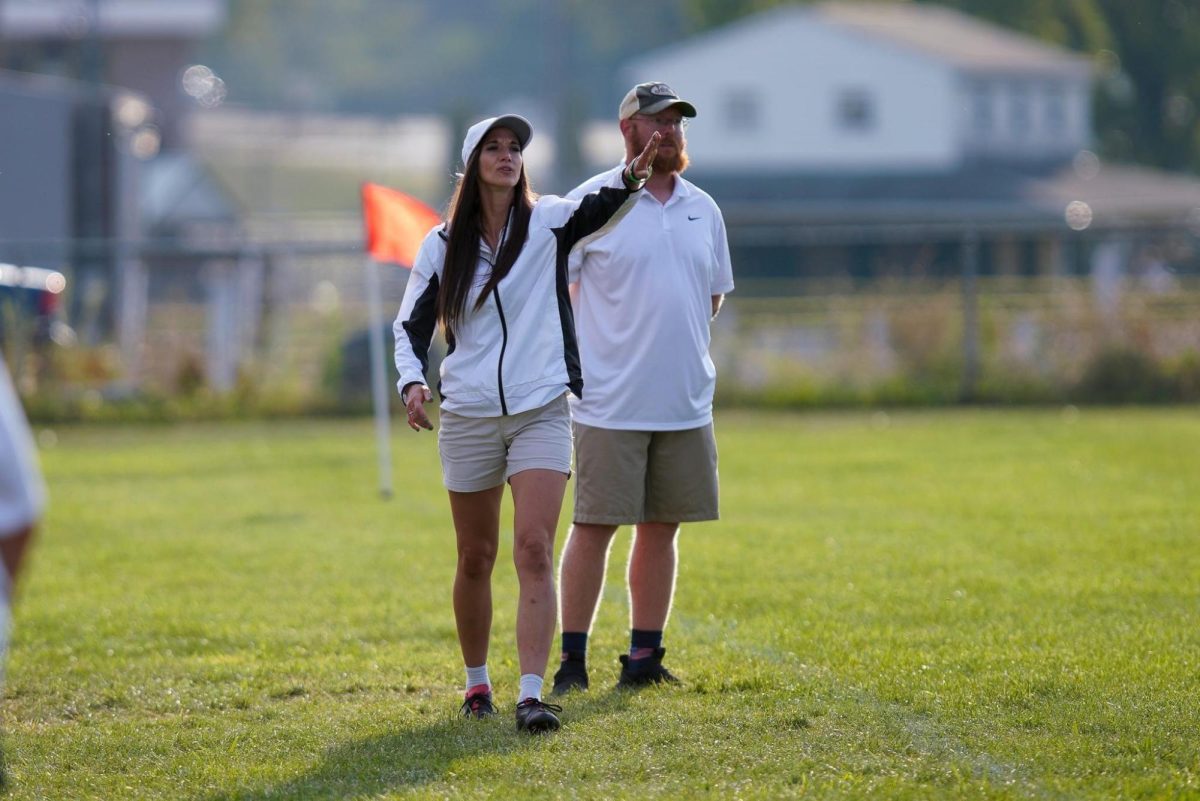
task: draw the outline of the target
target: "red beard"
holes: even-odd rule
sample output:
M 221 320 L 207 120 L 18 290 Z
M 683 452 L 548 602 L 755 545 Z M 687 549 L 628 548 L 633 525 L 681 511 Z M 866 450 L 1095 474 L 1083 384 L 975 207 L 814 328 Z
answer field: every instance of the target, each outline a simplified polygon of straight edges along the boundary
M 654 172 L 659 174 L 670 173 L 681 174 L 686 170 L 690 162 L 686 150 L 686 141 L 680 134 L 673 134 L 668 137 L 663 137 L 660 143 L 660 148 L 665 144 L 673 145 L 674 153 L 669 156 L 660 150 L 652 164 Z M 637 128 L 631 128 L 628 140 L 632 147 L 632 152 L 636 154 L 641 153 L 648 141 L 648 136 L 639 136 Z

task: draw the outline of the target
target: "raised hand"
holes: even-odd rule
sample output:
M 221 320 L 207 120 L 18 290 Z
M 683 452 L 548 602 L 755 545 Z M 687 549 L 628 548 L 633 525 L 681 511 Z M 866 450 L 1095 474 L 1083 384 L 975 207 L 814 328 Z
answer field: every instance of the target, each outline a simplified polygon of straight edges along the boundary
M 634 178 L 640 181 L 650 178 L 652 171 L 652 165 L 657 153 L 661 137 L 660 132 L 656 131 L 651 134 L 644 149 L 630 164 L 630 170 Z

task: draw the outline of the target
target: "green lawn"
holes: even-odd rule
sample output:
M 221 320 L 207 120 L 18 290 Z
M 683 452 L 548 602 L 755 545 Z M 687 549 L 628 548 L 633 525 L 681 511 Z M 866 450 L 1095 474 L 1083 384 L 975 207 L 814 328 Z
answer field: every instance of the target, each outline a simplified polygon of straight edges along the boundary
M 454 543 L 432 435 L 395 431 L 398 497 L 379 501 L 368 420 L 60 429 L 43 458 L 53 494 L 52 509 L 22 585 L 4 707 L 5 749 L 16 799 L 204 799 L 453 797 L 710 798 L 1200 798 L 1200 416 L 1197 409 L 802 414 L 727 413 L 719 418 L 724 520 L 684 530 L 680 585 L 665 645 L 683 686 L 631 694 L 611 690 L 627 634 L 622 571 L 629 536 L 619 539 L 593 643 L 593 691 L 564 701 L 564 730 L 535 740 L 513 732 L 515 580 L 505 540 L 497 571 L 492 670 L 503 715 L 481 724 L 456 718 L 462 675 L 449 599 Z

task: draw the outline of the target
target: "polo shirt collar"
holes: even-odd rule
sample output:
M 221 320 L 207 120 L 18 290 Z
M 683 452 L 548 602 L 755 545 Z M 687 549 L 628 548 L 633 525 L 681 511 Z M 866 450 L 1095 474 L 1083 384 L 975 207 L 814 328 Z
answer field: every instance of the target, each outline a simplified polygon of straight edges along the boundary
M 675 174 L 675 184 L 673 190 L 672 195 L 664 205 L 665 206 L 677 201 L 681 201 L 689 197 L 692 193 L 688 183 L 683 179 L 681 175 Z M 623 176 L 626 167 L 626 163 L 622 162 L 617 169 L 617 173 L 619 180 L 624 180 L 619 176 Z
M 681 175 L 675 174 L 675 185 L 670 202 L 677 199 L 681 200 L 685 199 L 691 195 L 691 190 L 687 182 L 683 179 Z

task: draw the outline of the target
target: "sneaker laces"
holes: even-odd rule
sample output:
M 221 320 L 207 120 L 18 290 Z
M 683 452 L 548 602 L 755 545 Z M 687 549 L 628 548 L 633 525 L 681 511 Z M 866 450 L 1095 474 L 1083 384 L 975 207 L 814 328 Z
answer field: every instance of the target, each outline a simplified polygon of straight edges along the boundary
M 461 713 L 475 713 L 479 712 L 481 708 L 488 710 L 495 711 L 494 705 L 487 693 L 476 693 L 466 698 L 463 703 L 460 709 Z
M 518 708 L 528 708 L 537 707 L 555 713 L 562 713 L 562 706 L 551 703 L 545 702 L 539 699 L 531 698 L 526 698 L 518 704 Z

